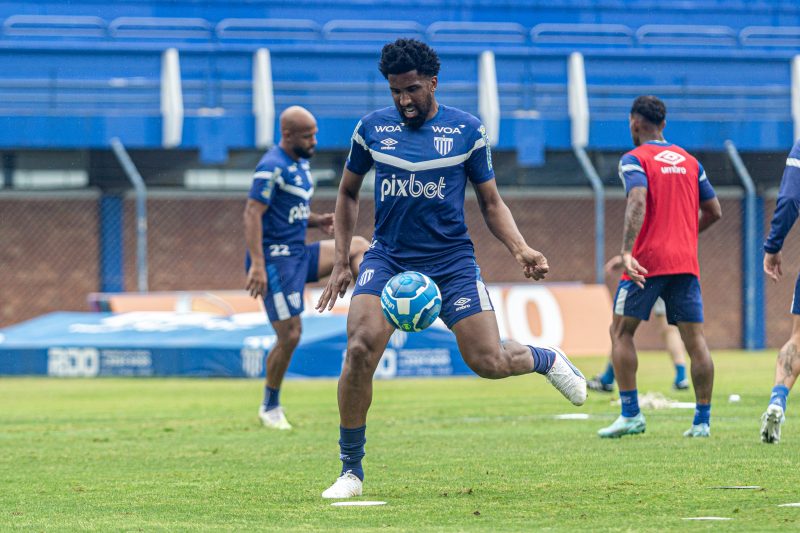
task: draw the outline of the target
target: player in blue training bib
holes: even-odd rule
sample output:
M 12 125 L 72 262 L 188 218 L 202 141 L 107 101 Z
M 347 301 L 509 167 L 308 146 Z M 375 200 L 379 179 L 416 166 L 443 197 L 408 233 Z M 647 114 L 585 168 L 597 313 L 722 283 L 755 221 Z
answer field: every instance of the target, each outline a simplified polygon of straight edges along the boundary
M 300 313 L 304 310 L 303 293 L 305 284 L 329 275 L 332 270 L 334 255 L 334 240 L 327 240 L 305 245 L 307 227 L 318 227 L 329 234 L 333 234 L 333 213 L 315 214 L 310 211 L 310 201 L 314 188 L 308 161 L 313 155 L 316 142 L 317 125 L 313 115 L 302 107 L 292 106 L 280 115 L 281 141 L 263 156 L 255 171 L 244 214 L 244 229 L 247 248 L 247 289 L 253 297 L 263 297 L 267 314 L 277 338 L 266 358 L 266 379 L 264 399 L 259 408 L 259 416 L 265 426 L 277 429 L 291 429 L 279 401 L 281 383 L 301 334 Z M 348 266 L 355 273 L 369 244 L 363 237 L 355 237 L 346 259 Z
M 791 335 L 778 354 L 773 388 L 771 392 L 769 404 L 761 419 L 761 440 L 765 443 L 778 443 L 781 438 L 781 427 L 785 419 L 785 413 L 788 395 L 800 374 L 800 297 L 800 275 L 798 275 L 794 288 L 794 293 L 790 310 L 792 317 L 792 330 Z M 787 158 L 781 182 L 775 210 L 771 223 L 770 233 L 764 244 L 763 270 L 772 281 L 778 282 L 783 274 L 782 259 L 782 250 L 785 238 L 796 221 L 800 210 L 800 141 L 796 141 Z
M 586 398 L 586 380 L 558 348 L 526 346 L 513 341 L 501 342 L 493 308 L 474 257 L 474 252 L 464 219 L 464 194 L 468 184 L 474 188 L 485 220 L 491 231 L 505 244 L 528 278 L 543 279 L 549 269 L 545 256 L 527 245 L 496 187 L 487 133 L 477 118 L 458 109 L 438 104 L 435 97 L 440 64 L 436 52 L 424 43 L 414 40 L 400 39 L 383 47 L 379 69 L 387 80 L 395 105 L 366 115 L 356 126 L 339 190 L 335 215 L 336 249 L 333 271 L 316 309 L 332 308 L 336 298 L 342 296 L 353 278 L 347 263 L 348 250 L 357 216 L 359 191 L 365 174 L 374 167 L 375 230 L 372 243 L 361 264 L 348 315 L 348 345 L 339 385 L 341 476 L 322 495 L 326 498 L 345 498 L 361 495 L 367 410 L 371 402 L 373 374 L 393 331 L 381 312 L 380 293 L 391 276 L 406 270 L 417 270 L 431 277 L 439 286 L 442 296 L 441 319 L 454 332 L 464 361 L 481 377 L 494 379 L 535 372 L 542 374 L 570 401 L 579 406 Z

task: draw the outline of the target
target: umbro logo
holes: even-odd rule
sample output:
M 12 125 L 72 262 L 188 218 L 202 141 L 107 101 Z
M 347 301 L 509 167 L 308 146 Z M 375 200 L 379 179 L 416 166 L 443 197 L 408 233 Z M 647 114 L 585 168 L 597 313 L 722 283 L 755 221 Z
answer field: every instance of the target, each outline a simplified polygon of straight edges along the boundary
M 455 301 L 453 305 L 455 306 L 455 311 L 460 311 L 465 309 L 469 309 L 471 300 L 470 298 L 462 297 Z
M 686 168 L 676 166 L 686 160 L 686 157 L 678 153 L 669 150 L 665 150 L 654 156 L 654 160 L 669 165 L 668 167 L 661 167 L 661 174 L 687 174 Z
M 398 141 L 392 138 L 387 138 L 380 141 L 382 145 L 381 150 L 395 150 L 395 145 L 398 144 Z
M 669 150 L 664 150 L 653 157 L 657 161 L 668 164 L 672 165 L 676 165 L 685 161 L 687 159 L 682 155 L 678 153 Z

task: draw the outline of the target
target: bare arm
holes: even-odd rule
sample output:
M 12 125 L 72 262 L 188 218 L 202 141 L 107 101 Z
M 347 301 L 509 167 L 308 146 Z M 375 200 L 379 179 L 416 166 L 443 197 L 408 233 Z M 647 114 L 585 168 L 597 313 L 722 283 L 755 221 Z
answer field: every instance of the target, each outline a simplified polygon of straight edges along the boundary
M 722 217 L 721 206 L 717 197 L 714 197 L 710 199 L 702 202 L 700 204 L 699 232 L 702 232 Z
M 520 232 L 509 209 L 500 196 L 494 179 L 474 186 L 477 196 L 480 209 L 487 226 L 495 237 L 504 244 L 522 267 L 524 276 L 537 280 L 543 279 L 549 270 L 548 264 L 544 255 L 528 246 Z
M 262 244 L 262 216 L 269 206 L 248 198 L 243 215 L 245 241 L 251 260 L 251 265 L 248 271 L 246 288 L 253 298 L 266 295 L 267 277 L 265 267 L 265 259 Z
M 628 275 L 634 283 L 640 287 L 644 287 L 644 276 L 647 272 L 632 255 L 633 246 L 641 230 L 646 212 L 646 201 L 647 189 L 644 187 L 634 187 L 628 193 L 625 215 L 621 253 L 624 267 Z
M 326 286 L 315 308 L 320 312 L 327 308 L 332 309 L 338 296 L 343 297 L 352 279 L 349 263 L 350 246 L 359 210 L 358 202 L 360 189 L 364 176 L 356 174 L 345 168 L 339 188 L 334 215 L 335 253 L 333 270 Z
M 324 213 L 320 214 L 311 212 L 309 216 L 308 223 L 308 227 L 316 227 L 328 235 L 334 235 L 334 213 Z

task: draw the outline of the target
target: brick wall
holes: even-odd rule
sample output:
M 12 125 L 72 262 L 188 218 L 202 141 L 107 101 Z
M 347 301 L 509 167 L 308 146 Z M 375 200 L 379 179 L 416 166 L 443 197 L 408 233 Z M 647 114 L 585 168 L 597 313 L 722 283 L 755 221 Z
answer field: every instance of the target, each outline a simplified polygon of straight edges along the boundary
M 85 199 L 4 200 L 0 201 L 0 270 L 2 277 L 0 326 L 6 326 L 54 310 L 86 310 L 86 293 L 98 290 L 97 200 Z M 240 289 L 244 284 L 242 218 L 243 197 L 152 198 L 148 203 L 150 290 Z M 547 255 L 552 270 L 547 282 L 594 281 L 593 201 L 589 198 L 520 198 L 509 195 L 506 200 L 527 242 Z M 740 200 L 723 200 L 723 219 L 700 238 L 700 262 L 706 314 L 706 330 L 710 345 L 716 349 L 739 347 L 741 340 L 741 288 Z M 487 282 L 526 282 L 511 256 L 486 228 L 475 200 L 467 200 L 467 222 L 476 247 L 477 258 Z M 785 278 L 779 285 L 767 284 L 766 296 L 769 346 L 780 346 L 788 336 L 791 327 L 788 312 L 800 249 L 789 237 L 785 252 Z M 623 198 L 606 200 L 606 257 L 616 254 L 621 239 L 624 202 Z M 126 287 L 135 291 L 135 253 L 134 202 L 126 201 L 125 257 Z M 373 224 L 373 202 L 367 197 L 362 202 L 356 233 L 370 238 Z M 639 334 L 640 346 L 659 349 L 660 342 L 646 323 Z M 313 209 L 320 213 L 333 209 L 334 199 L 315 199 Z M 766 205 L 765 229 L 775 204 Z M 319 232 L 310 230 L 309 240 L 324 238 Z M 617 279 L 606 279 L 610 291 L 614 291 Z

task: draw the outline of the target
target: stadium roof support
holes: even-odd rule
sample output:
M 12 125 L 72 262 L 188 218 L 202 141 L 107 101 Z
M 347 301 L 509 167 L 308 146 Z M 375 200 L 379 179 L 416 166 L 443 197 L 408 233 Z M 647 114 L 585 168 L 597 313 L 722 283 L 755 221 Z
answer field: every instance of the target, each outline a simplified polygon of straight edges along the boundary
M 589 108 L 583 55 L 574 51 L 568 58 L 568 109 L 571 122 L 571 139 L 573 150 L 583 170 L 593 189 L 595 204 L 595 275 L 597 283 L 604 283 L 604 220 L 605 202 L 602 182 L 587 153 L 585 148 L 588 144 L 589 134 Z
M 136 194 L 137 240 L 137 289 L 141 292 L 148 292 L 148 286 L 147 231 L 148 233 L 146 205 L 147 190 L 143 179 L 119 138 L 115 137 L 110 140 L 112 149 L 119 162 L 133 186 Z
M 160 108 L 163 120 L 162 129 L 162 147 L 167 148 L 174 148 L 180 145 L 182 140 L 184 111 L 179 55 L 177 49 L 169 48 L 163 52 L 161 67 L 161 104 Z
M 253 112 L 255 119 L 255 144 L 257 148 L 266 149 L 274 144 L 275 114 L 275 104 L 273 88 L 273 82 L 270 53 L 268 49 L 263 48 L 256 51 L 253 58 Z
M 743 314 L 742 343 L 744 348 L 748 350 L 756 350 L 765 348 L 764 295 L 764 281 L 760 271 L 761 245 L 763 237 L 760 227 L 760 222 L 763 218 L 763 205 L 757 196 L 755 185 L 734 144 L 731 140 L 726 140 L 724 144 L 729 157 L 745 190 L 745 195 L 743 209 L 742 231 L 743 277 L 742 281 L 743 297 Z
M 494 53 L 490 51 L 484 51 L 479 55 L 478 76 L 478 99 L 479 115 L 486 129 L 486 133 L 490 143 L 493 147 L 497 145 L 500 137 L 500 108 L 497 79 Z

